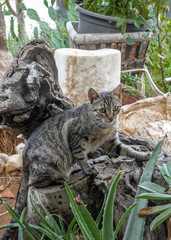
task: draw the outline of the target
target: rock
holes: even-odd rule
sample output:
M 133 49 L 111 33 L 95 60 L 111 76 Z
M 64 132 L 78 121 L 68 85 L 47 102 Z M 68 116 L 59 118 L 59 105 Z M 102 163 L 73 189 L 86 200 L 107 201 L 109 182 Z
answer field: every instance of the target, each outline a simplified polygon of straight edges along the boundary
M 3 153 L 0 153 L 0 174 L 4 171 L 6 163 L 8 160 L 8 155 Z
M 120 51 L 112 49 L 91 50 L 71 49 L 57 49 L 55 52 L 55 60 L 57 65 L 58 71 L 58 77 L 59 83 L 65 95 L 74 102 L 75 105 L 77 106 L 87 101 L 87 92 L 90 87 L 95 88 L 96 91 L 100 91 L 111 90 L 117 86 L 120 82 L 120 76 L 121 56 Z
M 22 163 L 23 161 L 22 156 L 22 152 L 24 148 L 25 144 L 21 143 L 17 145 L 15 149 L 16 149 L 16 153 L 18 154 L 14 154 L 10 156 L 9 155 L 8 161 L 6 165 L 6 174 L 7 176 L 13 172 L 15 172 L 17 169 L 20 170 L 22 169 Z
M 136 102 L 132 104 L 128 105 L 122 107 L 121 112 L 119 116 L 119 130 L 125 134 L 130 136 L 135 135 L 146 137 L 152 140 L 157 143 L 161 138 L 165 137 L 163 146 L 165 150 L 169 153 L 171 153 L 171 93 L 164 94 L 166 95 L 150 98 L 144 99 Z

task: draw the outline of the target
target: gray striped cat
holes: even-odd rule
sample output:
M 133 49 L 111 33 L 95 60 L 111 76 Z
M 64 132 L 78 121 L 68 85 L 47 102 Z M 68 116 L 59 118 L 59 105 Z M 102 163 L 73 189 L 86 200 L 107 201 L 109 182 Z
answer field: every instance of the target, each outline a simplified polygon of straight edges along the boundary
M 75 163 L 79 164 L 86 175 L 96 174 L 97 173 L 95 168 L 89 166 L 87 155 L 91 150 L 96 149 L 100 147 L 105 149 L 110 156 L 123 155 L 133 157 L 142 160 L 148 160 L 149 156 L 149 153 L 140 153 L 121 143 L 118 138 L 117 119 L 121 106 L 121 97 L 122 87 L 120 85 L 113 90 L 114 91 L 97 93 L 93 88 L 89 89 L 88 93 L 89 103 L 86 103 L 77 108 L 64 111 L 49 118 L 42 123 L 32 134 L 26 144 L 23 154 L 23 167 L 21 181 L 15 206 L 15 210 L 20 214 L 27 203 L 27 194 L 29 186 L 44 187 L 56 183 L 67 181 L 71 168 Z M 5 240 L 10 239 L 13 229 L 8 229 L 2 239 Z

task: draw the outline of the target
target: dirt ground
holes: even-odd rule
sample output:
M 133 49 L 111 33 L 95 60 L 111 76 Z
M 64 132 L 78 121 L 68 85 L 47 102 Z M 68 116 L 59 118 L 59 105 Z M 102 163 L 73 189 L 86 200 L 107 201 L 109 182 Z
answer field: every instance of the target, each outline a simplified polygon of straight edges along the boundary
M 16 198 L 19 185 L 20 177 L 21 173 L 19 172 L 20 171 L 16 172 L 7 177 L 6 178 L 5 173 L 1 175 L 0 176 L 0 197 L 13 208 L 14 207 Z M 11 218 L 11 216 L 7 211 L 3 204 L 0 201 L 0 226 L 7 224 L 8 224 Z M 0 229 L 0 238 L 1 238 L 5 230 L 6 229 L 2 229 L 1 231 Z

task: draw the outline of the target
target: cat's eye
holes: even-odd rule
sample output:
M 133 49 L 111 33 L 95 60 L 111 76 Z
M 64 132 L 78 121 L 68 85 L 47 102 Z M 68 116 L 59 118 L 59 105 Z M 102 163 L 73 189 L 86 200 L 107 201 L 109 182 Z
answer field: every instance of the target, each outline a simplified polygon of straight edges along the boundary
M 118 109 L 117 105 L 116 107 L 115 105 L 113 108 L 113 111 L 117 111 Z
M 105 113 L 106 111 L 106 109 L 104 108 L 102 108 L 98 110 L 102 113 Z

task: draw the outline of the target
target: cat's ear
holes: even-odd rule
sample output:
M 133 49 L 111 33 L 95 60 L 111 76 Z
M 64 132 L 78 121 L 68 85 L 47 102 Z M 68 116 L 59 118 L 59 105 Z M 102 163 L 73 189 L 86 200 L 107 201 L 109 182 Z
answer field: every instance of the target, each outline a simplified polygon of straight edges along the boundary
M 98 91 L 97 93 L 93 88 L 90 88 L 88 92 L 88 98 L 91 104 L 95 101 L 94 100 L 98 99 L 99 97 L 100 99 L 99 93 L 98 95 Z
M 112 92 L 112 93 L 114 96 L 118 96 L 120 99 L 122 96 L 122 84 L 119 84 Z

